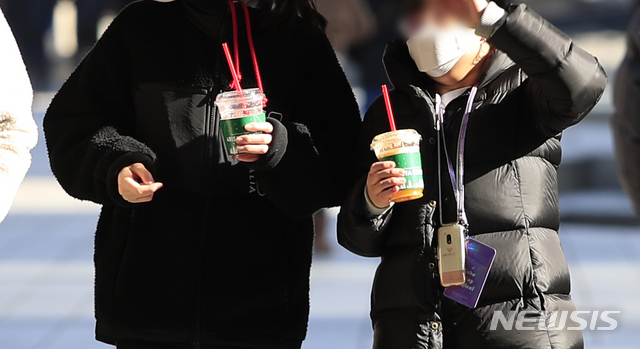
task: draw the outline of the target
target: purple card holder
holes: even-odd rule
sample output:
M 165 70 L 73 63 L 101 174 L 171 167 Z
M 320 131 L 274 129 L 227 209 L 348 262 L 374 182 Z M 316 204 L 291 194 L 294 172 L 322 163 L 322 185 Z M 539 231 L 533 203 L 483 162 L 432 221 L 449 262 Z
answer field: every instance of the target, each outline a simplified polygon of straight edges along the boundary
M 444 294 L 447 298 L 451 299 L 470 308 L 476 308 L 489 273 L 496 255 L 495 249 L 476 240 L 469 238 L 467 244 L 466 273 L 466 283 L 460 286 L 446 287 Z

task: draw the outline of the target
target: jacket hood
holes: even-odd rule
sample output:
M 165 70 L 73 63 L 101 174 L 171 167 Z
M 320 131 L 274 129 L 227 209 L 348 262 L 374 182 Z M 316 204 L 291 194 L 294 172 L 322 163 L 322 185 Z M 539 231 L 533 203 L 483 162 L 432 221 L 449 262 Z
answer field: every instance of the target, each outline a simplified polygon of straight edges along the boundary
M 227 1 L 221 0 L 184 0 L 181 2 L 184 11 L 190 21 L 201 30 L 205 32 L 209 36 L 217 39 L 219 37 L 220 25 L 227 11 L 229 5 Z
M 412 58 L 409 52 L 408 47 L 405 41 L 401 39 L 398 39 L 389 43 L 384 51 L 383 61 L 388 78 L 394 88 L 402 90 L 411 90 L 411 86 L 418 86 L 428 91 L 433 92 L 434 80 L 425 73 L 421 72 Z M 496 50 L 491 56 L 486 69 L 481 79 L 480 87 L 484 87 L 505 71 L 514 65 L 514 62 L 503 52 Z
M 383 56 L 383 61 L 388 78 L 394 88 L 403 90 L 410 89 L 411 85 L 430 88 L 433 84 L 433 81 L 427 74 L 420 72 L 416 64 L 410 55 L 407 44 L 401 38 L 388 43 Z

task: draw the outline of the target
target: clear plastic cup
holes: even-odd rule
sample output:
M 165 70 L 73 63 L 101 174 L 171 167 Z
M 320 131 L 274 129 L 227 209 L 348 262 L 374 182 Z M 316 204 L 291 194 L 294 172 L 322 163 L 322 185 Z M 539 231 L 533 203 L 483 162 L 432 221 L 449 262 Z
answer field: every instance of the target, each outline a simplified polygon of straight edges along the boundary
M 417 131 L 410 129 L 385 133 L 375 137 L 371 145 L 371 150 L 373 150 L 380 161 L 392 161 L 396 163 L 396 167 L 404 169 L 405 173 L 406 184 L 400 187 L 400 191 L 391 197 L 391 201 L 398 203 L 419 199 L 423 197 L 424 193 L 424 183 L 420 145 L 422 138 Z
M 240 91 L 232 91 L 219 94 L 216 99 L 215 104 L 218 108 L 221 117 L 220 126 L 224 136 L 227 153 L 230 156 L 238 155 L 236 139 L 241 136 L 251 134 L 258 134 L 261 132 L 249 132 L 245 130 L 245 126 L 250 123 L 266 121 L 266 117 L 263 107 L 263 102 L 265 95 L 258 89 L 247 89 Z

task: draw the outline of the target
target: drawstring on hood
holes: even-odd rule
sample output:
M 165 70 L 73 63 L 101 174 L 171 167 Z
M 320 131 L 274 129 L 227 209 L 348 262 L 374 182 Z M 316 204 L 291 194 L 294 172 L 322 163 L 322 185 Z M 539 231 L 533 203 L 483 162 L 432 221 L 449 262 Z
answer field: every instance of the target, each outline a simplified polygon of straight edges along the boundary
M 260 70 L 255 49 L 252 31 L 250 15 L 247 4 L 241 1 L 240 3 L 244 13 L 245 19 L 248 42 L 252 58 L 253 66 L 256 76 L 256 81 L 260 92 L 264 93 Z M 242 76 L 240 67 L 238 29 L 238 23 L 236 7 L 232 0 L 227 0 L 231 11 L 233 26 L 235 65 L 240 82 L 242 80 Z M 230 87 L 235 88 L 241 88 L 241 86 L 235 86 L 235 82 L 232 82 Z M 266 98 L 265 103 L 266 105 Z

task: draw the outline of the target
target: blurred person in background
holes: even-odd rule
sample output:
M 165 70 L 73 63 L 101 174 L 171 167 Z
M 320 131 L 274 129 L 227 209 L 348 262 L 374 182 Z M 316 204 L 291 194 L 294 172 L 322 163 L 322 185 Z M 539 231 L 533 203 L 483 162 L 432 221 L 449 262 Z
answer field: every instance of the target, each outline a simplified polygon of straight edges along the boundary
M 365 117 L 360 148 L 362 178 L 343 206 L 339 218 L 339 242 L 354 253 L 364 256 L 382 258 L 373 285 L 371 314 L 374 330 L 374 349 L 400 349 L 473 348 L 484 349 L 517 348 L 578 349 L 583 347 L 582 334 L 575 319 L 550 321 L 549 314 L 557 312 L 567 315 L 576 310 L 572 300 L 569 271 L 558 234 L 559 222 L 557 171 L 561 158 L 560 134 L 567 128 L 581 121 L 598 102 L 607 86 L 607 78 L 597 59 L 574 44 L 570 38 L 523 4 L 504 8 L 485 0 L 410 0 L 407 7 L 406 37 L 390 43 L 385 52 L 385 67 L 395 88 L 391 95 L 398 129 L 415 129 L 421 134 L 425 191 L 422 199 L 391 205 L 390 198 L 406 182 L 402 169 L 395 169 L 395 162 L 379 162 L 369 148 L 373 138 L 390 130 L 384 100 L 376 99 Z M 448 223 L 456 223 L 473 238 L 496 249 L 497 254 L 476 308 L 471 309 L 444 296 L 439 273 L 437 230 Z M 464 157 L 464 171 L 451 171 L 464 176 L 464 190 L 460 193 L 454 189 L 445 154 L 441 147 L 447 150 L 455 169 L 458 157 Z M 505 318 L 526 317 L 528 330 L 517 330 L 500 324 L 492 328 L 496 311 Z M 464 195 L 466 213 L 457 207 L 459 195 Z M 465 140 L 464 153 L 458 153 L 460 138 Z M 478 282 L 466 287 L 483 287 Z
M 376 30 L 375 17 L 366 0 L 318 0 L 317 5 L 318 11 L 326 18 L 327 22 L 326 32 L 351 85 L 355 89 L 362 87 L 362 73 L 358 63 L 350 58 L 350 51 L 353 46 L 366 40 L 372 36 Z M 326 254 L 330 252 L 331 248 L 326 236 L 327 232 L 327 210 L 321 210 L 314 215 L 314 219 L 316 236 L 314 242 L 315 251 L 321 254 Z M 359 102 L 363 97 L 366 103 L 366 96 L 358 96 Z
M 44 43 L 47 32 L 51 26 L 53 10 L 58 0 L 0 0 L 0 5 L 5 13 L 7 20 L 13 31 L 19 47 L 22 53 L 25 62 L 33 85 L 36 90 L 46 90 L 48 87 L 49 72 L 52 67 L 46 53 Z
M 402 6 L 402 1 L 396 0 L 366 0 L 369 6 L 373 12 L 376 24 L 376 29 L 372 37 L 354 46 L 351 50 L 351 59 L 357 63 L 363 73 L 362 76 L 362 84 L 370 98 L 366 106 L 370 105 L 370 100 L 378 96 L 381 83 L 386 83 L 387 77 L 383 66 L 380 59 L 380 52 L 383 52 L 388 42 L 393 40 L 398 37 L 399 29 L 398 18 L 400 17 Z
M 316 11 L 313 0 L 263 0 L 260 9 L 247 9 L 244 4 L 218 0 L 146 1 L 135 2 L 122 11 L 52 101 L 43 122 L 53 174 L 71 196 L 101 204 L 102 209 L 95 237 L 95 307 L 97 339 L 122 349 L 175 348 L 212 348 L 299 349 L 306 334 L 309 311 L 309 282 L 313 237 L 312 215 L 321 208 L 340 205 L 352 184 L 354 146 L 361 126 L 358 105 L 324 30 L 325 19 Z M 245 129 L 264 133 L 238 137 L 239 156 L 228 157 L 219 125 L 220 116 L 213 102 L 222 91 L 230 91 L 231 73 L 221 46 L 225 42 L 238 49 L 243 89 L 259 86 L 257 63 L 268 99 L 267 122 L 249 124 Z
M 18 47 L 11 30 L 0 9 L 0 162 L 0 222 L 4 219 L 10 208 L 19 186 L 26 174 L 31 164 L 31 157 L 30 152 L 35 146 L 37 142 L 37 127 L 31 111 L 33 98 L 33 93 L 27 72 Z
M 614 136 L 617 154 L 618 172 L 623 186 L 633 201 L 637 213 L 640 214 L 640 9 L 636 9 L 628 27 L 627 53 L 620 67 L 616 78 L 614 94 L 614 100 L 616 111 L 613 121 Z
M 376 33 L 376 19 L 368 3 L 364 0 L 319 0 L 317 3 L 318 10 L 327 20 L 327 35 L 332 45 L 336 52 L 352 86 L 361 86 L 360 69 L 357 64 L 351 62 L 350 53 L 353 46 L 369 39 Z
M 75 0 L 78 15 L 77 22 L 78 55 L 76 55 L 80 61 L 95 43 L 98 37 L 98 23 L 106 8 L 107 0 Z M 122 6 L 118 10 L 126 5 L 118 4 Z
M 57 69 L 57 64 L 50 58 L 51 53 L 47 51 L 46 39 L 52 24 L 54 10 L 59 0 L 0 0 L 0 4 L 3 8 L 8 21 L 12 28 L 26 64 L 33 86 L 37 91 L 48 90 L 53 86 L 59 86 L 57 82 L 51 80 L 54 75 L 51 71 Z M 117 12 L 133 0 L 74 0 L 77 12 L 77 35 L 78 47 L 77 52 L 72 58 L 77 61 L 81 60 L 96 42 L 98 35 L 98 23 L 107 8 Z

